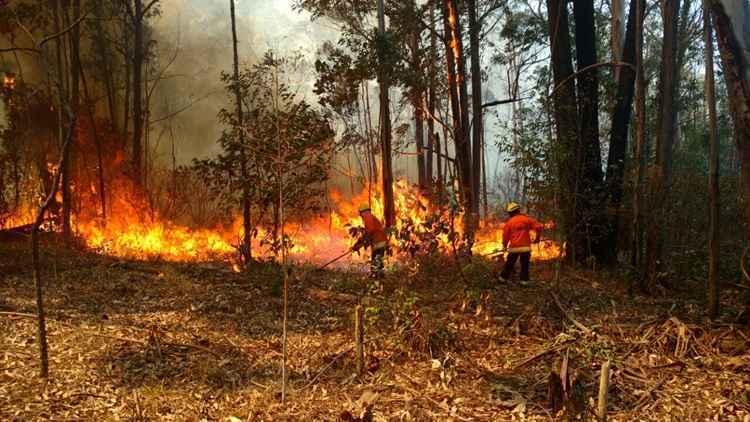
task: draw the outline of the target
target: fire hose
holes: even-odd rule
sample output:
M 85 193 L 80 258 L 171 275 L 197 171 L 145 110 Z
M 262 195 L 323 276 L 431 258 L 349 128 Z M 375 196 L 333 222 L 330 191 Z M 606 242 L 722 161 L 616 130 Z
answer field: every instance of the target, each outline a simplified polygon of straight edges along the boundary
M 479 255 L 482 257 L 492 257 L 506 254 L 508 252 L 507 249 L 503 249 L 499 250 L 496 250 L 492 252 L 485 254 Z
M 320 271 L 324 269 L 330 265 L 354 253 L 354 249 L 349 249 L 348 251 L 333 259 L 321 266 L 315 269 L 316 271 Z

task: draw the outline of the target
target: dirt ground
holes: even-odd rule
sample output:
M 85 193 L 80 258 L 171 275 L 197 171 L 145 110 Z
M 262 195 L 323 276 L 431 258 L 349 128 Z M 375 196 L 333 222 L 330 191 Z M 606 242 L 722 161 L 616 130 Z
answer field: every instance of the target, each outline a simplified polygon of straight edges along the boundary
M 593 421 L 601 364 L 610 359 L 609 420 L 750 421 L 750 329 L 734 323 L 739 290 L 724 290 L 722 320 L 710 323 L 702 319 L 702 288 L 697 281 L 684 281 L 651 297 L 629 296 L 623 274 L 562 270 L 556 280 L 554 263 L 534 263 L 532 286 L 498 285 L 489 262 L 480 260 L 461 268 L 448 258 L 426 259 L 416 265 L 390 273 L 380 285 L 357 272 L 321 271 L 295 267 L 290 281 L 288 354 L 289 386 L 286 402 L 281 404 L 282 328 L 281 270 L 273 265 L 258 265 L 240 274 L 228 270 L 225 265 L 126 261 L 80 252 L 64 252 L 48 245 L 43 251 L 50 352 L 50 378 L 45 382 L 39 378 L 34 293 L 28 245 L 24 243 L 0 244 L 0 420 L 115 421 L 357 420 L 369 409 L 373 420 L 462 421 L 562 420 L 549 409 L 547 389 L 550 372 L 566 360 L 588 407 L 582 415 Z M 353 311 L 358 300 L 366 307 L 366 374 L 356 377 L 353 347 Z

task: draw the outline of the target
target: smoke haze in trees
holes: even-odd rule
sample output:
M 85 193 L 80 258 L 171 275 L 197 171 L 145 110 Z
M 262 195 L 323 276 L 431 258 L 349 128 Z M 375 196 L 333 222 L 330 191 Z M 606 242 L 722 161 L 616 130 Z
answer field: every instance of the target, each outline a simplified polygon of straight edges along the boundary
M 228 0 L 161 0 L 162 15 L 152 21 L 157 47 L 157 61 L 152 72 L 159 72 L 177 54 L 173 62 L 158 85 L 151 102 L 151 121 L 158 120 L 192 104 L 189 108 L 175 116 L 171 121 L 174 132 L 177 164 L 189 163 L 193 158 L 202 158 L 215 155 L 218 151 L 217 141 L 222 128 L 217 119 L 218 110 L 231 104 L 219 78 L 222 71 L 231 71 L 232 62 L 229 5 Z M 331 25 L 324 22 L 310 22 L 309 14 L 292 10 L 290 2 L 283 0 L 236 0 L 240 60 L 242 64 L 254 64 L 269 47 L 283 55 L 302 53 L 312 65 L 314 53 L 324 41 L 337 39 L 338 31 Z M 169 132 L 169 121 L 165 120 L 153 125 L 151 132 L 151 146 L 157 145 L 161 158 L 170 160 L 171 142 Z M 312 103 L 318 103 L 312 96 L 315 70 L 311 67 L 298 78 L 303 85 L 299 91 Z

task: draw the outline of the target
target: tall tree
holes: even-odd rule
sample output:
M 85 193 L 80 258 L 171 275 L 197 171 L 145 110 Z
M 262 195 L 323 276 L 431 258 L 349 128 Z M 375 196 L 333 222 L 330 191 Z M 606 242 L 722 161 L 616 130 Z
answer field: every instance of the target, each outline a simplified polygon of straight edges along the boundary
M 602 185 L 601 154 L 599 138 L 599 81 L 596 67 L 597 59 L 597 48 L 593 0 L 574 0 L 573 4 L 576 46 L 578 114 L 580 118 L 580 128 L 576 155 L 580 168 L 576 177 L 577 181 L 577 212 L 576 217 L 583 224 L 587 239 L 587 248 L 583 249 L 585 256 L 594 255 L 598 258 L 602 258 L 607 248 L 602 247 L 602 238 L 604 202 Z
M 91 29 L 95 34 L 92 38 L 93 46 L 92 51 L 99 71 L 98 75 L 101 79 L 104 85 L 110 123 L 114 132 L 118 132 L 118 127 L 116 85 L 115 78 L 113 74 L 113 56 L 112 52 L 113 48 L 108 38 L 107 30 L 105 26 L 105 22 L 109 17 L 106 13 L 107 9 L 105 9 L 106 3 L 101 1 L 94 2 L 93 9 L 94 19 L 91 20 Z
M 385 28 L 385 13 L 383 0 L 378 0 L 378 29 L 379 65 L 378 73 L 380 96 L 380 141 L 382 164 L 382 184 L 384 207 L 384 218 L 386 226 L 393 227 L 395 223 L 395 209 L 393 189 L 392 154 L 391 140 L 392 142 L 389 96 L 390 80 L 386 66 L 386 54 L 388 47 L 389 40 Z
M 469 139 L 469 123 L 468 98 L 464 60 L 461 24 L 456 0 L 444 0 L 443 5 L 443 17 L 444 21 L 447 75 L 452 117 L 458 180 L 460 188 L 460 196 L 464 211 L 464 235 L 469 250 L 473 241 L 474 224 L 472 212 L 474 208 L 471 162 L 471 147 Z
M 645 86 L 643 59 L 643 20 L 645 0 L 633 0 L 638 3 L 635 30 L 636 70 L 635 93 L 636 102 L 635 109 L 635 139 L 634 152 L 635 170 L 633 186 L 633 231 L 632 264 L 635 268 L 642 268 L 643 234 L 643 215 L 642 211 L 643 201 L 643 179 L 645 172 L 645 156 L 644 152 L 646 139 L 645 134 L 646 119 Z M 640 277 L 641 283 L 644 278 Z
M 711 0 L 709 4 L 712 16 L 728 94 L 730 109 L 734 122 L 737 146 L 740 158 L 745 220 L 745 231 L 750 227 L 750 40 L 750 30 L 746 23 L 750 21 L 750 6 L 746 0 Z M 746 237 L 750 238 L 750 233 L 746 233 Z M 748 296 L 748 305 L 750 305 L 750 296 Z
M 426 192 L 427 188 L 427 179 L 425 162 L 424 141 L 424 92 L 423 83 L 420 77 L 415 77 L 410 95 L 414 114 L 415 140 L 417 158 L 418 182 L 421 191 Z M 421 32 L 418 25 L 414 25 L 409 37 L 409 42 L 412 55 L 411 59 L 413 68 L 419 75 L 422 68 L 421 45 Z M 416 2 L 413 2 L 411 12 L 418 13 Z
M 624 13 L 625 13 L 625 0 L 612 0 L 611 5 L 611 27 L 610 46 L 612 54 L 612 60 L 617 63 L 623 59 L 626 40 L 626 26 Z M 615 80 L 619 82 L 619 76 L 622 71 L 619 67 L 615 67 Z M 629 9 L 633 9 L 633 3 L 637 2 L 633 0 Z M 629 21 L 631 20 L 629 16 Z
M 660 271 L 663 257 L 666 211 L 664 194 L 668 194 L 672 178 L 673 154 L 677 109 L 676 96 L 677 92 L 678 64 L 677 50 L 678 44 L 678 15 L 680 8 L 680 0 L 665 0 L 663 10 L 663 40 L 659 84 L 656 136 L 654 165 L 650 180 L 650 207 L 651 217 L 648 229 L 647 250 L 647 272 L 649 279 L 655 279 Z
M 133 33 L 132 70 L 132 93 L 133 109 L 132 113 L 133 123 L 132 156 L 132 177 L 137 186 L 141 186 L 143 182 L 143 143 L 142 145 L 144 126 L 143 99 L 143 71 L 148 52 L 146 40 L 144 39 L 146 18 L 160 0 L 151 0 L 147 3 L 141 0 L 129 0 L 122 0 L 131 24 Z
M 250 219 L 250 202 L 248 188 L 248 181 L 247 162 L 243 146 L 245 137 L 244 128 L 244 116 L 242 102 L 242 95 L 240 83 L 239 68 L 238 43 L 236 27 L 235 4 L 234 0 L 230 0 L 230 13 L 233 44 L 233 66 L 234 90 L 236 105 L 236 123 L 237 131 L 236 136 L 238 136 L 240 145 L 239 151 L 240 169 L 240 176 L 243 180 L 242 185 L 242 199 L 243 235 L 242 239 L 241 252 L 244 262 L 248 263 L 252 257 L 251 243 L 252 223 Z
M 554 112 L 556 147 L 556 155 L 560 190 L 561 228 L 567 239 L 567 248 L 566 255 L 570 261 L 574 261 L 578 259 L 579 246 L 581 242 L 577 233 L 578 229 L 576 219 L 576 170 L 577 166 L 575 154 L 577 143 L 577 112 L 575 102 L 570 100 L 576 98 L 575 86 L 571 78 L 573 74 L 572 56 L 571 52 L 568 11 L 564 0 L 547 0 L 549 30 L 551 54 L 551 63 L 554 85 L 552 100 Z
M 65 116 L 62 111 L 62 104 L 70 102 L 69 93 L 65 81 L 67 81 L 69 76 L 67 73 L 70 56 L 66 57 L 66 49 L 64 43 L 66 39 L 70 38 L 70 32 L 68 32 L 66 37 L 57 37 L 56 40 L 57 77 L 61 84 L 58 92 L 59 98 L 58 117 L 59 121 L 58 137 L 60 146 L 67 137 L 69 132 L 73 137 L 75 129 L 69 122 L 64 121 Z M 72 234 L 71 223 L 72 194 L 71 185 L 71 173 L 72 169 L 71 162 L 70 153 L 65 155 L 60 169 L 61 177 L 62 219 L 62 229 L 63 237 L 66 241 L 70 240 Z M 67 27 L 69 21 L 65 17 L 68 13 L 62 0 L 56 0 L 54 6 L 54 19 L 55 31 L 59 33 L 63 31 L 63 27 Z M 69 43 L 71 48 L 73 43 Z
M 636 74 L 636 34 L 638 25 L 642 24 L 645 1 L 641 0 L 632 0 L 630 4 L 624 46 L 621 59 L 623 63 L 633 66 L 616 67 L 619 71 L 619 76 L 617 80 L 617 91 L 612 118 L 612 125 L 606 171 L 607 191 L 609 195 L 609 207 L 611 214 L 608 225 L 608 232 L 607 243 L 611 246 L 608 258 L 611 264 L 616 258 L 618 246 L 618 235 L 620 230 L 619 209 L 622 203 L 624 187 L 624 177 L 626 165 L 628 137 Z
M 712 0 L 711 9 L 727 87 L 729 92 L 728 97 L 737 135 L 738 147 L 740 154 L 741 170 L 744 194 L 745 215 L 748 223 L 750 223 L 750 52 L 750 44 L 747 40 L 750 36 L 750 32 L 744 23 L 750 21 L 750 7 L 745 0 Z
M 429 3 L 430 46 L 428 60 L 428 74 L 427 103 L 428 113 L 427 128 L 428 132 L 427 145 L 427 154 L 425 166 L 428 188 L 432 190 L 432 183 L 434 175 L 434 157 L 439 158 L 439 140 L 436 144 L 436 136 L 434 120 L 436 109 L 436 82 L 437 75 L 436 68 L 438 59 L 437 52 L 437 35 L 435 25 L 435 9 L 434 2 Z M 440 170 L 440 164 L 437 164 L 438 170 Z
M 472 98 L 472 120 L 471 124 L 472 132 L 472 211 L 476 220 L 478 219 L 479 211 L 481 178 L 482 170 L 483 117 L 482 106 L 482 79 L 480 61 L 480 43 L 481 21 L 477 18 L 478 11 L 477 0 L 468 0 L 466 5 L 468 9 L 470 40 L 470 54 Z
M 719 290 L 718 269 L 719 247 L 719 212 L 720 208 L 719 193 L 719 139 L 717 123 L 716 98 L 715 89 L 713 51 L 713 37 L 712 32 L 709 0 L 703 0 L 703 16 L 705 51 L 705 92 L 709 118 L 708 122 L 709 158 L 709 236 L 708 248 L 709 252 L 708 287 L 708 316 L 713 319 L 717 317 L 719 312 Z

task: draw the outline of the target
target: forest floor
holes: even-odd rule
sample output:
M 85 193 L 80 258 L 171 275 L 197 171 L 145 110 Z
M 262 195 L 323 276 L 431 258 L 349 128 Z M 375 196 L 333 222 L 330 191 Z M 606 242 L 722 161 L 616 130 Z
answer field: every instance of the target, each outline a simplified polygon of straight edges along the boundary
M 220 420 L 356 420 L 370 404 L 375 420 L 493 420 L 558 420 L 548 408 L 547 389 L 549 374 L 565 356 L 589 403 L 586 418 L 592 420 L 601 363 L 611 358 L 612 365 L 609 410 L 609 421 L 654 420 L 750 420 L 750 328 L 734 324 L 739 290 L 726 290 L 722 301 L 728 304 L 720 321 L 711 323 L 703 320 L 702 286 L 687 281 L 653 297 L 629 296 L 626 282 L 621 275 L 599 272 L 563 270 L 554 286 L 555 266 L 551 263 L 533 263 L 533 285 L 498 284 L 492 276 L 493 265 L 478 261 L 464 269 L 465 281 L 451 260 L 444 258 L 390 273 L 379 287 L 358 272 L 319 271 L 297 268 L 290 283 L 288 355 L 289 389 L 285 405 L 279 400 L 282 353 L 282 300 L 279 268 L 262 264 L 236 274 L 219 264 L 185 264 L 133 261 L 44 247 L 43 258 L 50 351 L 50 377 L 45 383 L 40 379 L 34 317 L 35 301 L 28 243 L 0 243 L 0 420 L 19 421 L 42 420 Z M 360 296 L 366 308 L 367 374 L 354 376 L 353 311 Z

